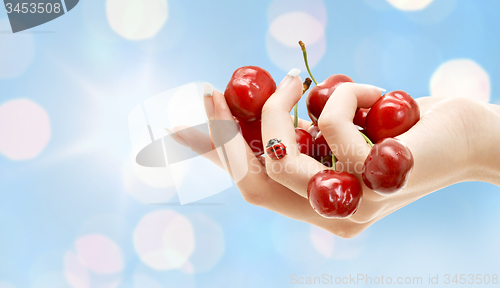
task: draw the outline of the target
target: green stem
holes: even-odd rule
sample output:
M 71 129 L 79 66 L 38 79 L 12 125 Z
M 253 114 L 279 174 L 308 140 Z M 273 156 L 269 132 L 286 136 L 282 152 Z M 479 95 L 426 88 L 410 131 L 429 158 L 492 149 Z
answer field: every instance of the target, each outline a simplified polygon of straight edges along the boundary
M 331 158 L 332 160 L 332 168 L 335 172 L 336 168 L 336 164 L 337 160 L 335 156 L 336 155 L 331 155 L 333 156 L 327 156 L 321 159 L 321 162 L 322 164 L 326 161 Z
M 372 142 L 365 134 L 360 131 L 361 134 L 365 140 L 370 146 L 371 147 L 375 146 L 374 145 Z
M 315 84 L 316 85 L 318 84 L 314 77 L 313 76 L 310 70 L 308 63 L 307 56 L 307 52 L 305 46 L 305 44 L 301 41 L 299 41 L 299 44 L 301 48 L 303 53 L 303 57 L 304 59 L 305 65 L 309 74 L 311 78 Z

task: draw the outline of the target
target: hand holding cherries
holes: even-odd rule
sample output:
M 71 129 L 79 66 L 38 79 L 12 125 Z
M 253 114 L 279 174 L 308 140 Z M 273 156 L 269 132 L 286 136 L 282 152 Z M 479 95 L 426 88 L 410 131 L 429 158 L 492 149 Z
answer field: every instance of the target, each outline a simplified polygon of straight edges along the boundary
M 406 185 L 414 165 L 413 156 L 405 144 L 394 138 L 410 129 L 420 118 L 420 111 L 416 101 L 405 92 L 399 90 L 384 94 L 371 108 L 358 108 L 352 123 L 359 127 L 360 132 L 372 148 L 364 163 L 364 170 L 360 177 L 366 186 L 381 195 L 389 195 L 402 190 Z M 326 218 L 348 218 L 356 212 L 361 202 L 363 191 L 360 180 L 353 174 L 343 171 L 336 171 L 336 159 L 317 124 L 319 118 L 333 92 L 343 83 L 355 81 L 343 74 L 334 74 L 318 85 L 314 79 L 308 66 L 305 45 L 300 42 L 306 66 L 312 79 L 317 85 L 311 89 L 306 99 L 307 110 L 313 124 L 307 131 L 297 127 L 297 104 L 295 108 L 295 135 L 299 151 L 332 168 L 320 171 L 310 179 L 307 188 L 307 196 L 312 207 L 317 213 Z M 262 108 L 267 100 L 276 91 L 276 84 L 269 73 L 260 67 L 247 66 L 237 69 L 233 74 L 224 93 L 229 108 L 240 127 L 240 131 L 257 157 L 264 153 L 263 142 L 271 139 L 262 139 L 260 122 Z M 310 83 L 304 83 L 304 94 L 308 87 Z

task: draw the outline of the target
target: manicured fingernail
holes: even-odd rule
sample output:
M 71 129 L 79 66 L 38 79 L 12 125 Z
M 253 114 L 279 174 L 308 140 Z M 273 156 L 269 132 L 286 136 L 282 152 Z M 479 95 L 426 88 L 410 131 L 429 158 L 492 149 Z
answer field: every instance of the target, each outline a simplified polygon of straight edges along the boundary
M 175 132 L 171 130 L 168 128 L 164 128 L 164 129 L 169 135 L 174 136 L 175 136 Z
M 187 129 L 182 129 L 177 131 L 171 131 L 174 133 L 170 135 L 177 143 L 186 147 L 190 148 L 190 144 L 184 139 L 179 135 L 182 133 L 190 133 L 185 130 Z M 175 130 L 175 128 L 173 129 Z
M 207 96 L 209 97 L 213 96 L 213 88 L 212 84 L 206 82 L 204 83 L 203 96 Z
M 299 69 L 295 68 L 291 70 L 290 70 L 286 76 L 283 79 L 278 86 L 276 90 L 279 90 L 284 88 L 290 83 L 293 78 L 299 75 L 301 71 Z
M 373 85 L 367 84 L 359 84 L 362 85 L 368 88 L 372 88 L 377 90 L 381 92 L 381 93 L 386 92 L 386 89 L 381 88 Z
M 213 120 L 214 116 L 214 111 L 213 92 L 213 86 L 209 83 L 205 83 L 204 85 L 204 89 L 203 93 L 204 97 L 204 104 L 207 117 L 209 120 Z

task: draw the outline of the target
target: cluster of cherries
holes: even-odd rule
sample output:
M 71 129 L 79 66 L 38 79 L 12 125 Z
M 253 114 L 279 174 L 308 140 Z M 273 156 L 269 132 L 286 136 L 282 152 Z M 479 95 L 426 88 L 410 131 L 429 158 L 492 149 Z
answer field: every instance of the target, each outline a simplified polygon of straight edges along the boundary
M 415 100 L 404 91 L 399 90 L 386 93 L 371 108 L 358 108 L 353 121 L 367 142 L 372 148 L 364 163 L 362 179 L 366 186 L 381 195 L 390 195 L 402 190 L 406 185 L 414 163 L 412 154 L 405 144 L 394 138 L 410 129 L 420 118 L 420 110 Z M 313 123 L 307 131 L 297 127 L 297 104 L 295 108 L 295 133 L 299 151 L 313 158 L 330 168 L 319 172 L 310 179 L 307 189 L 308 198 L 313 209 L 322 216 L 328 218 L 348 218 L 356 212 L 362 199 L 362 186 L 359 180 L 351 173 L 336 170 L 336 159 L 318 126 L 318 120 L 330 96 L 342 83 L 354 82 L 350 77 L 340 74 L 332 75 L 318 85 L 312 76 L 308 65 L 305 45 L 300 41 L 305 63 L 311 77 L 317 85 L 311 89 L 306 98 L 307 112 Z M 256 156 L 261 156 L 264 152 L 261 130 L 261 112 L 266 100 L 276 91 L 276 84 L 269 73 L 260 67 L 246 66 L 238 69 L 234 72 L 227 86 L 224 94 L 229 107 L 239 126 L 242 134 Z M 304 83 L 304 93 L 309 87 L 311 81 L 308 77 Z

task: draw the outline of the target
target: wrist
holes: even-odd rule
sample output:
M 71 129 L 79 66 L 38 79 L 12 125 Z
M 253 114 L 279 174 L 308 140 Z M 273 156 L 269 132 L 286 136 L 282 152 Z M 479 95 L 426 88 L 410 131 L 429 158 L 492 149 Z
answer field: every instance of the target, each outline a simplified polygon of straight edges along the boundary
M 474 143 L 471 148 L 471 154 L 469 163 L 474 164 L 469 166 L 473 180 L 487 182 L 500 186 L 500 128 L 500 107 L 499 105 L 485 104 L 484 107 L 484 119 L 482 116 L 483 121 L 478 128 L 480 131 L 479 135 L 476 135 L 476 139 L 470 139 Z

